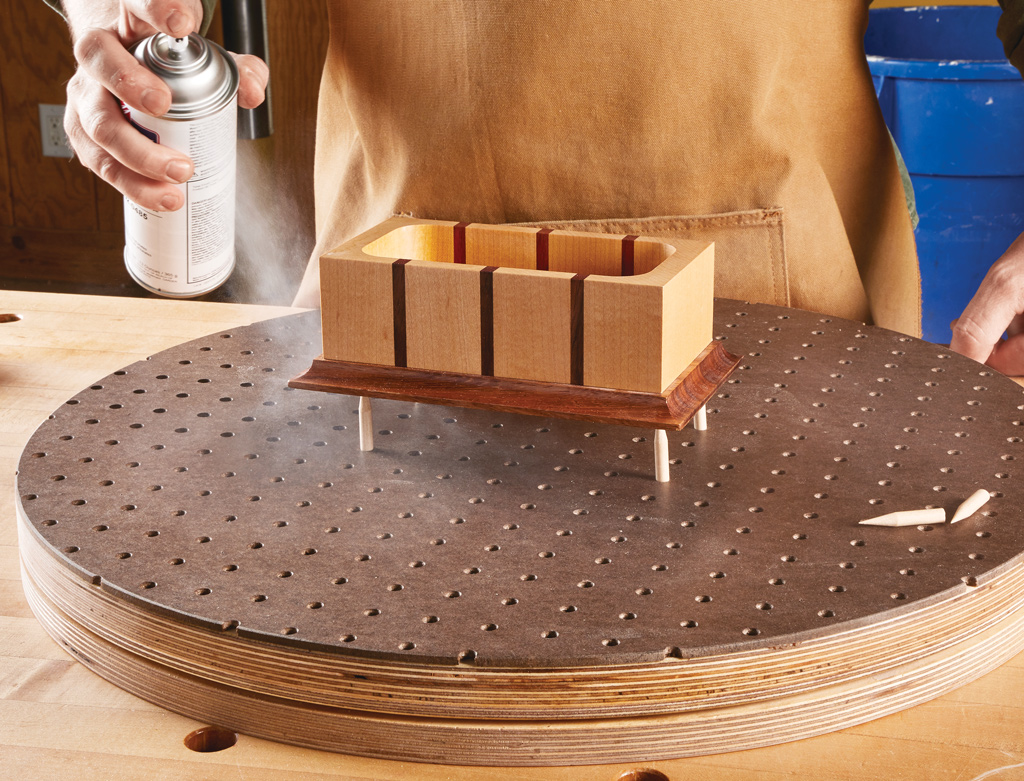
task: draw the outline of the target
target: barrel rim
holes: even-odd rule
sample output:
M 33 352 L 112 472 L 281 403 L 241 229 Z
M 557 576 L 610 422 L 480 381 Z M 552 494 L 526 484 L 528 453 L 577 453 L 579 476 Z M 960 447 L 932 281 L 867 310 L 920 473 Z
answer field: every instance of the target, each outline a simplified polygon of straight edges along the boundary
M 897 78 L 936 81 L 1000 81 L 1021 80 L 1021 73 L 1011 64 L 1005 60 L 920 60 L 889 58 L 877 55 L 866 55 L 870 71 L 873 75 Z
M 873 24 L 887 25 L 914 15 L 920 23 L 933 24 L 945 16 L 947 22 L 954 24 L 967 18 L 984 19 L 991 22 L 992 40 L 996 44 L 996 21 L 1001 12 L 998 6 L 970 5 L 927 5 L 903 7 L 870 8 L 868 26 L 865 38 L 865 51 L 871 72 L 877 76 L 911 79 L 945 81 L 963 81 L 1014 80 L 1022 78 L 1020 72 L 1004 57 L 980 59 L 974 58 L 947 58 L 943 59 L 927 58 L 891 57 L 869 51 Z

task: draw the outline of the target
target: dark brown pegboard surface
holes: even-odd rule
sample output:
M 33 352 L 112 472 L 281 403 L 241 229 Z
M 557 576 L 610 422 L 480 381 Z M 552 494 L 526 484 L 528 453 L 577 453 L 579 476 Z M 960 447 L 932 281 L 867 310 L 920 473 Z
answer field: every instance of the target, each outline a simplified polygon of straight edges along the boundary
M 30 524 L 57 556 L 109 591 L 185 621 L 301 646 L 421 663 L 546 667 L 626 663 L 769 645 L 839 632 L 927 605 L 989 578 L 1024 552 L 1021 504 L 1014 489 L 1021 450 L 1022 391 L 1014 383 L 938 346 L 848 321 L 774 307 L 717 301 L 716 332 L 744 360 L 709 408 L 708 431 L 669 432 L 672 481 L 654 482 L 652 431 L 396 402 L 374 401 L 375 452 L 358 451 L 356 399 L 286 388 L 319 351 L 319 313 L 295 315 L 196 340 L 127 367 L 76 395 L 35 432 L 20 463 L 19 492 Z M 895 529 L 857 526 L 860 519 L 898 510 L 940 505 L 951 511 L 978 487 L 996 492 L 979 514 L 960 523 Z

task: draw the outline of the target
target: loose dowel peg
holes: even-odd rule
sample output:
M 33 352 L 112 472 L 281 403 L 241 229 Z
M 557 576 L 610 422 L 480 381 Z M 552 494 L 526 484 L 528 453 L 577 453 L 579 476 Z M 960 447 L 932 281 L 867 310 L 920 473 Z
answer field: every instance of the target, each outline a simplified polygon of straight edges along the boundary
M 363 451 L 370 451 L 374 450 L 372 412 L 371 401 L 369 397 L 360 397 L 358 410 L 359 416 L 359 435 L 360 449 Z
M 949 523 L 955 523 L 974 514 L 982 506 L 989 501 L 991 495 L 986 489 L 978 489 L 966 500 L 958 507 Z
M 665 430 L 659 429 L 655 431 L 655 477 L 657 482 L 668 482 L 670 477 L 669 472 L 668 440 Z
M 947 520 L 944 508 L 926 508 L 916 510 L 898 511 L 860 521 L 860 525 L 897 527 L 933 523 L 943 523 Z
M 706 404 L 698 409 L 693 419 L 694 428 L 699 431 L 707 431 L 707 411 Z

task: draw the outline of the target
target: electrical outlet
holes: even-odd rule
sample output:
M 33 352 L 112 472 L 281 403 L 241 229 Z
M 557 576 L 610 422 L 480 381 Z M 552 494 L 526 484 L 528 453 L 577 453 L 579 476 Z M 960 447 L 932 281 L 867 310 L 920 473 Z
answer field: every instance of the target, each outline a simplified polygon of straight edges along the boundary
M 73 158 L 74 154 L 69 144 L 63 125 L 65 105 L 39 104 L 40 131 L 42 146 L 43 157 Z

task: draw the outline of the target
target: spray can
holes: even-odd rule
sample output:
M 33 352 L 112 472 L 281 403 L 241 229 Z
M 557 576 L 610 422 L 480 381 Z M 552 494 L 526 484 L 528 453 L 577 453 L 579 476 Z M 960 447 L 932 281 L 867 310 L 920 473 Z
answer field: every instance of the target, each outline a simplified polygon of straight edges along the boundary
M 202 295 L 218 287 L 229 277 L 235 262 L 234 237 L 236 145 L 238 70 L 232 58 L 220 47 L 195 34 L 178 39 L 159 33 L 138 43 L 132 50 L 137 60 L 168 83 L 172 94 L 171 109 L 159 119 L 122 103 L 122 111 L 135 128 L 155 142 L 186 153 L 194 162 L 193 178 L 178 186 L 185 196 L 183 208 L 173 212 L 153 212 L 125 198 L 125 263 L 130 274 L 140 286 L 167 297 L 188 298 Z

